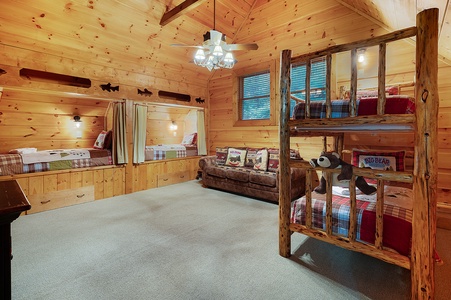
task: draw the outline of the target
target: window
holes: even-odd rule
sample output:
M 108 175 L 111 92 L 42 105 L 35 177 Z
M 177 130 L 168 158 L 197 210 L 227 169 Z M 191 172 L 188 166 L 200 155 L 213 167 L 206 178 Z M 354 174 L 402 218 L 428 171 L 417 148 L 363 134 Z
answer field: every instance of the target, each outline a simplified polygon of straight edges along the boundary
M 325 57 L 321 57 L 312 61 L 310 79 L 310 101 L 317 101 L 326 99 L 326 61 Z M 296 97 L 300 99 L 305 100 L 305 92 L 306 70 L 306 64 L 292 65 L 291 76 L 291 94 Z M 291 108 L 290 115 L 292 115 L 294 107 L 296 103 L 295 100 L 291 99 L 290 108 Z
M 270 96 L 270 71 L 265 71 L 267 72 L 240 77 L 240 89 L 238 105 L 239 115 L 239 119 L 244 121 L 249 120 L 269 120 L 270 118 L 271 105 Z

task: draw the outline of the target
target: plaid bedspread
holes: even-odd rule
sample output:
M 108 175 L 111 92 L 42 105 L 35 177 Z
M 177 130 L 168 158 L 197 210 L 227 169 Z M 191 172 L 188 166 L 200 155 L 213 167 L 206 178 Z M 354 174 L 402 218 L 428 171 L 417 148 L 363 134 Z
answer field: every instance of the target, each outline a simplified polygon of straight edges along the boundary
M 186 147 L 182 145 L 174 144 L 167 144 L 169 145 L 164 145 L 146 146 L 145 151 L 145 160 L 161 160 L 175 158 L 180 158 L 185 157 L 187 156 Z
M 387 96 L 386 100 L 385 113 L 388 114 L 412 114 L 415 110 L 414 99 L 401 95 L 397 95 L 395 96 Z M 357 99 L 356 115 L 360 116 L 363 115 L 377 115 L 377 97 L 370 97 L 366 98 Z M 349 117 L 350 100 L 331 100 L 331 118 L 340 118 Z M 315 101 L 310 103 L 310 114 L 312 119 L 326 118 L 326 101 Z M 305 102 L 300 102 L 294 107 L 293 114 L 293 119 L 305 119 Z
M 0 154 L 0 176 L 6 175 L 17 174 L 23 173 L 22 172 L 22 160 L 20 154 Z
M 86 149 L 89 153 L 90 158 L 73 159 L 52 161 L 48 162 L 39 162 L 27 164 L 23 163 L 23 157 L 19 154 L 0 154 L 0 176 L 17 174 L 41 172 L 45 171 L 69 169 L 74 168 L 80 168 L 97 166 L 110 165 L 112 164 L 112 156 L 110 150 L 102 149 Z
M 412 196 L 411 190 L 405 188 L 393 187 L 386 187 L 384 203 L 384 214 L 383 245 L 393 249 L 403 255 L 409 255 L 410 251 L 412 230 L 411 222 L 412 218 L 411 202 Z M 376 218 L 376 201 L 369 196 L 365 196 L 356 202 L 357 212 L 357 240 L 368 243 L 374 244 L 375 240 Z M 333 195 L 332 204 L 332 230 L 334 234 L 345 236 L 347 237 L 349 229 L 350 199 L 344 196 Z M 322 230 L 326 230 L 326 205 L 325 196 L 312 192 L 312 226 Z M 305 207 L 305 196 L 293 202 L 292 201 L 291 222 L 293 223 L 305 225 L 306 218 Z M 401 206 L 396 205 L 398 202 Z

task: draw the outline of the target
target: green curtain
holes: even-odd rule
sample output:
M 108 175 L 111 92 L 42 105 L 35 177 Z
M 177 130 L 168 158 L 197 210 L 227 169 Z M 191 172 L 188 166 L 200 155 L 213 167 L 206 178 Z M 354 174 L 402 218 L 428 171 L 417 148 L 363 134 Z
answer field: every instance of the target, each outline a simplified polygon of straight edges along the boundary
M 145 161 L 145 152 L 146 136 L 147 106 L 139 105 L 135 105 L 134 115 L 133 136 L 133 163 L 138 164 L 136 163 L 141 163 Z
M 115 164 L 126 164 L 128 161 L 128 156 L 126 134 L 126 104 L 122 102 L 115 102 L 113 108 L 113 157 Z
M 198 109 L 197 114 L 197 141 L 198 155 L 207 155 L 206 139 L 205 126 L 205 122 L 204 111 Z

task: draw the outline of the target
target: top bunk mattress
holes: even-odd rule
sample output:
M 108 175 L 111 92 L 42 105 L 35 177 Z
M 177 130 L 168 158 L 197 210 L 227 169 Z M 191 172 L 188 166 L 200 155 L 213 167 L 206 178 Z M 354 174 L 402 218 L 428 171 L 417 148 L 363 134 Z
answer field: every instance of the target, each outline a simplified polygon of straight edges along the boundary
M 415 110 L 415 103 L 413 98 L 405 95 L 392 95 L 386 97 L 385 114 L 413 114 Z M 377 115 L 377 97 L 369 97 L 367 98 L 361 98 L 356 100 L 356 115 L 358 116 Z M 343 100 L 331 100 L 331 118 L 342 118 L 349 117 L 350 100 L 347 99 Z M 326 118 L 326 100 L 314 101 L 310 103 L 310 118 L 315 119 L 322 119 Z M 293 112 L 293 119 L 305 119 L 305 102 L 300 102 L 295 105 Z

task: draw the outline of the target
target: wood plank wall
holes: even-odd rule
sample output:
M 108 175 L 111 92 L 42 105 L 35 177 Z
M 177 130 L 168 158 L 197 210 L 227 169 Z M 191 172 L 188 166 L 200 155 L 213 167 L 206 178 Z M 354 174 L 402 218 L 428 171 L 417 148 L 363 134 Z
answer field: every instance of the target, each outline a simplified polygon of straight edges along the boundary
M 256 28 L 255 24 L 246 29 L 255 33 L 261 52 L 245 54 L 246 60 L 237 63 L 233 73 L 222 70 L 216 71 L 209 85 L 210 102 L 209 111 L 209 138 L 208 149 L 210 154 L 214 153 L 216 147 L 227 146 L 278 147 L 278 127 L 279 109 L 275 99 L 271 99 L 277 107 L 276 112 L 277 124 L 268 126 L 256 126 L 242 127 L 234 126 L 233 118 L 234 102 L 234 80 L 242 74 L 252 74 L 257 67 L 269 65 L 273 62 L 277 65 L 281 49 L 291 49 L 294 55 L 320 50 L 330 45 L 345 43 L 383 34 L 387 31 L 361 16 L 331 2 L 324 2 L 322 8 L 312 3 L 310 12 L 302 25 L 303 33 L 299 35 L 293 24 L 285 26 L 276 22 Z M 440 95 L 439 126 L 439 184 L 438 201 L 442 204 L 450 203 L 449 199 L 451 188 L 451 144 L 451 66 L 439 61 L 439 91 Z M 413 135 L 388 133 L 382 134 L 369 133 L 360 134 L 346 134 L 345 149 L 359 148 L 402 149 L 407 149 L 407 168 L 413 165 Z M 398 42 L 387 49 L 387 84 L 413 82 L 415 69 L 414 44 L 407 42 Z M 292 138 L 292 148 L 298 148 L 305 159 L 317 157 L 321 151 L 323 143 L 321 138 Z M 336 64 L 336 89 L 337 98 L 340 85 L 346 85 L 350 78 L 350 64 L 340 59 Z M 359 82 L 361 89 L 374 85 L 374 69 L 371 58 L 367 66 L 359 71 Z M 252 15 L 257 20 L 257 16 L 272 11 L 282 11 L 276 7 L 281 4 L 276 2 L 259 3 L 258 12 Z M 413 88 L 403 89 L 408 95 L 413 95 Z M 357 31 L 355 24 L 359 24 Z
M 185 134 L 189 134 L 196 131 L 197 133 L 197 117 L 195 113 L 196 109 L 184 107 L 173 107 L 158 105 L 149 105 L 147 115 L 147 128 L 146 145 L 171 144 L 180 144 L 182 141 Z M 169 129 L 173 121 L 177 127 L 176 131 Z
M 10 149 L 29 147 L 34 147 L 40 150 L 66 148 L 87 148 L 92 147 L 98 135 L 104 128 L 104 116 L 109 102 L 105 101 L 81 98 L 73 98 L 69 96 L 64 96 L 39 92 L 31 93 L 24 90 L 5 88 L 0 103 L 0 153 L 7 153 Z M 81 117 L 81 138 L 77 138 L 73 118 L 76 114 Z

